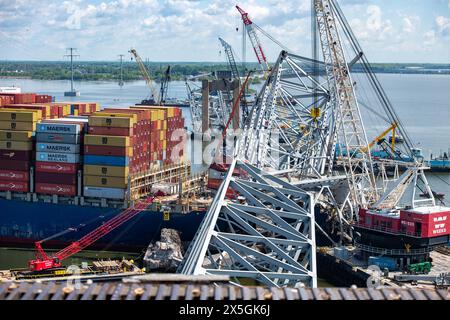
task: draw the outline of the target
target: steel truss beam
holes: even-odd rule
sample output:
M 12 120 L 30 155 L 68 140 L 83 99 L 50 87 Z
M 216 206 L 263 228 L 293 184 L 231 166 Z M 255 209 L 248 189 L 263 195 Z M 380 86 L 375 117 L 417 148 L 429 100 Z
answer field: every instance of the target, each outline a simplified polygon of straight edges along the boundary
M 253 165 L 234 159 L 226 176 L 186 255 L 187 257 L 178 270 L 184 274 L 228 274 L 239 282 L 239 278 L 250 278 L 269 286 L 295 286 L 302 283 L 308 286 L 316 286 L 315 236 L 314 227 L 314 201 L 311 195 L 275 176 L 265 173 Z M 239 193 L 238 199 L 226 199 L 228 189 Z M 236 169 L 240 176 L 232 176 Z

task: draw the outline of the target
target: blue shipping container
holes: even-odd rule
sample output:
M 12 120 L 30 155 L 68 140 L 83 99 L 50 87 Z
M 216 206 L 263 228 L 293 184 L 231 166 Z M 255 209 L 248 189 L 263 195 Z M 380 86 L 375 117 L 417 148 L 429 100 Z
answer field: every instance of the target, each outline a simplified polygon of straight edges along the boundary
M 80 132 L 80 125 L 78 124 L 53 123 L 48 123 L 42 122 L 37 125 L 37 130 L 35 130 L 39 133 L 48 133 L 67 134 L 79 134 Z
M 375 265 L 379 267 L 382 270 L 386 268 L 390 271 L 396 271 L 397 269 L 397 264 L 395 259 L 387 257 L 382 257 L 370 256 L 368 260 L 368 264 L 371 265 Z
M 91 165 L 100 165 L 119 166 L 128 166 L 129 162 L 129 157 L 110 156 L 90 155 L 85 155 L 84 158 L 84 164 Z

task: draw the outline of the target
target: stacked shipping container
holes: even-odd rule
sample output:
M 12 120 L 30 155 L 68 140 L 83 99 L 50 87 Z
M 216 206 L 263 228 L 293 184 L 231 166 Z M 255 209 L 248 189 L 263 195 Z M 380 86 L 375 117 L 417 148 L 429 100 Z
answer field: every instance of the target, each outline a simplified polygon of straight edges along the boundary
M 70 196 L 76 196 L 78 191 L 77 184 L 78 170 L 80 167 L 80 150 L 81 138 L 83 131 L 83 123 L 72 123 L 52 121 L 38 123 L 36 138 L 36 173 L 35 177 L 36 185 L 36 193 L 45 194 L 52 194 Z
M 81 185 L 77 186 L 79 173 L 83 164 L 83 195 L 89 197 L 124 199 L 130 175 L 149 170 L 153 164 L 163 165 L 183 161 L 183 150 L 175 146 L 182 141 L 182 135 L 175 131 L 184 128 L 184 120 L 181 116 L 181 109 L 173 107 L 151 106 L 135 106 L 128 108 L 107 108 L 101 111 L 98 103 L 80 102 L 53 102 L 53 97 L 47 95 L 25 94 L 0 94 L 0 191 L 9 190 L 19 192 L 30 192 L 30 167 L 35 166 L 32 191 L 41 194 L 73 196 L 80 195 Z M 82 145 L 85 136 L 85 146 Z
M 41 119 L 41 112 L 37 110 L 10 110 L 0 109 L 0 191 L 29 192 L 30 180 L 29 171 L 33 153 L 33 143 L 32 139 L 36 126 L 37 121 Z

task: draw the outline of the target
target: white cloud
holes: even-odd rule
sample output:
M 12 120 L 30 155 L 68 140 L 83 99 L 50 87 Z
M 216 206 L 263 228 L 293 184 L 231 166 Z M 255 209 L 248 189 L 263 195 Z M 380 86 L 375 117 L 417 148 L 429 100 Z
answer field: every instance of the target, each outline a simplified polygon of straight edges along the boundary
M 450 36 L 450 19 L 447 18 L 443 16 L 439 16 L 435 18 L 435 21 L 437 26 L 437 30 L 440 35 L 444 37 L 449 36 Z

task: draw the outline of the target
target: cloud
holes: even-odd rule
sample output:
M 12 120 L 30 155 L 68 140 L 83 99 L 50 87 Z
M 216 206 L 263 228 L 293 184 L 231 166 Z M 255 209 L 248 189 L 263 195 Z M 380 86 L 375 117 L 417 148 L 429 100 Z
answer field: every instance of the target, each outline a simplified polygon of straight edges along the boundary
M 435 22 L 437 26 L 437 32 L 440 36 L 445 37 L 450 36 L 450 19 L 447 18 L 443 16 L 439 16 L 435 18 Z

